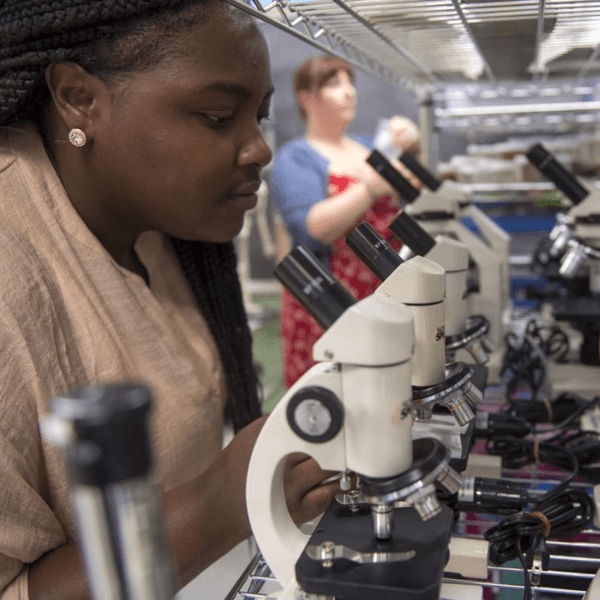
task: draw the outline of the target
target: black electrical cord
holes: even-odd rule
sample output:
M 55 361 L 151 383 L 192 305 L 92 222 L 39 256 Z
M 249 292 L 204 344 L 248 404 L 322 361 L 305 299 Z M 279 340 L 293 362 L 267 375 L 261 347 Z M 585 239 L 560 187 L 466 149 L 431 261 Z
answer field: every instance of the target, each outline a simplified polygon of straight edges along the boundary
M 509 401 L 518 390 L 522 393 L 524 387 L 530 389 L 530 398 L 533 400 L 537 399 L 538 393 L 546 377 L 545 357 L 541 349 L 532 338 L 526 336 L 522 338 L 511 332 L 505 336 L 505 350 L 501 372 L 502 376 L 509 375 L 506 387 L 506 396 Z
M 569 470 L 575 465 L 573 471 L 563 483 L 568 483 L 576 476 L 579 466 L 577 460 L 573 453 L 559 444 L 555 444 L 550 441 L 542 441 L 520 438 L 512 436 L 497 436 L 487 442 L 487 454 L 502 456 L 502 466 L 511 469 L 517 469 L 535 463 L 543 463 Z
M 579 464 L 578 476 L 587 482 L 596 485 L 600 483 L 600 466 L 598 463 L 600 460 L 600 433 L 593 431 L 577 431 L 576 433 L 560 438 L 560 442 L 564 447 L 575 455 Z
M 474 432 L 475 437 L 487 439 L 489 443 L 507 437 L 522 438 L 536 433 L 537 425 L 545 423 L 553 423 L 554 427 L 538 433 L 546 436 L 541 441 L 550 442 L 558 439 L 577 426 L 579 418 L 586 412 L 600 404 L 600 395 L 592 400 L 586 400 L 574 394 L 562 393 L 553 400 L 510 400 L 506 410 L 495 413 L 477 413 Z M 579 435 L 583 436 L 580 448 L 596 455 L 596 450 L 600 451 L 600 439 L 592 432 L 580 432 L 573 436 L 573 443 L 578 442 L 575 438 Z M 582 455 L 578 455 L 579 462 L 587 465 L 592 459 L 582 460 Z
M 568 536 L 588 528 L 593 522 L 595 507 L 593 500 L 584 489 L 569 485 L 580 469 L 576 456 L 571 452 L 558 446 L 549 449 L 550 444 L 543 442 L 538 444 L 538 450 L 533 451 L 534 443 L 517 440 L 505 440 L 503 446 L 507 447 L 511 446 L 514 454 L 520 449 L 528 454 L 539 453 L 541 459 L 553 458 L 562 453 L 562 457 L 569 463 L 570 475 L 533 505 L 530 513 L 520 513 L 507 517 L 483 535 L 490 543 L 488 559 L 495 565 L 501 565 L 518 557 L 524 570 L 525 579 L 524 600 L 530 600 L 530 582 L 527 571 L 533 566 L 534 558 L 541 561 L 541 568 L 547 568 L 549 557 L 545 544 L 547 539 Z M 519 462 L 515 455 L 512 460 Z
M 569 339 L 565 332 L 556 324 L 548 325 L 540 325 L 535 319 L 531 319 L 526 325 L 526 334 L 538 342 L 546 357 L 556 356 L 556 362 L 566 362 L 569 349 Z
M 512 415 L 522 418 L 533 424 L 544 423 L 553 423 L 572 422 L 593 406 L 594 401 L 590 401 L 572 393 L 564 392 L 555 397 L 553 400 L 543 401 L 535 401 L 510 398 L 507 412 Z
M 529 513 L 520 513 L 507 517 L 483 535 L 490 543 L 488 559 L 495 565 L 501 565 L 516 558 L 520 560 L 525 573 L 526 588 L 529 580 L 527 570 L 532 566 L 534 555 L 539 554 L 543 565 L 547 565 L 548 556 L 545 546 L 546 539 L 569 536 L 586 529 L 592 525 L 595 507 L 593 500 L 585 490 L 578 487 L 568 486 L 556 494 L 535 504 Z M 523 599 L 529 599 L 528 589 Z M 535 513 L 540 513 L 544 518 L 538 517 Z
M 506 412 L 488 413 L 478 412 L 476 416 L 474 434 L 476 438 L 482 438 L 493 439 L 500 436 L 504 436 L 525 437 L 533 431 L 533 426 L 529 421 L 522 417 Z
M 557 362 L 565 362 L 569 351 L 569 341 L 567 335 L 556 325 L 539 325 L 534 318 L 526 324 L 524 336 L 520 337 L 511 332 L 505 336 L 505 351 L 501 374 L 510 376 L 506 386 L 507 400 L 513 398 L 517 390 L 522 393 L 524 386 L 531 391 L 531 399 L 537 399 L 538 393 L 546 377 L 546 362 L 548 358 L 553 356 Z
M 564 470 L 571 470 L 573 454 L 577 460 L 578 470 L 576 474 L 590 484 L 600 483 L 600 465 L 594 463 L 600 462 L 600 434 L 593 431 L 585 431 L 573 430 L 573 426 L 577 423 L 582 414 L 600 404 L 600 395 L 589 401 L 563 394 L 554 401 L 555 414 L 551 408 L 555 422 L 557 417 L 567 415 L 552 428 L 537 433 L 537 439 L 530 439 L 529 434 L 536 434 L 536 423 L 532 416 L 539 417 L 539 422 L 544 422 L 549 414 L 546 403 L 529 401 L 526 416 L 532 420 L 529 432 L 523 425 L 524 419 L 517 419 L 514 415 L 502 413 L 486 415 L 487 430 L 481 432 L 476 426 L 476 434 L 480 437 L 487 437 L 486 447 L 489 454 L 502 456 L 504 467 L 517 469 L 535 462 L 543 462 Z M 542 415 L 542 410 L 537 415 L 540 405 L 546 414 Z M 570 414 L 566 414 L 566 407 L 571 407 Z

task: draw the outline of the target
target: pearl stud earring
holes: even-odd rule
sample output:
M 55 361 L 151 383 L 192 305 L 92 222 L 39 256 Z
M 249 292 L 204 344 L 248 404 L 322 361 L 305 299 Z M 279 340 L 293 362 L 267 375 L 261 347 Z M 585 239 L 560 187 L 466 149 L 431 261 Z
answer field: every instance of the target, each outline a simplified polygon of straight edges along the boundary
M 74 128 L 69 131 L 68 138 L 70 143 L 74 146 L 79 148 L 84 146 L 87 142 L 87 138 L 85 132 L 78 128 Z

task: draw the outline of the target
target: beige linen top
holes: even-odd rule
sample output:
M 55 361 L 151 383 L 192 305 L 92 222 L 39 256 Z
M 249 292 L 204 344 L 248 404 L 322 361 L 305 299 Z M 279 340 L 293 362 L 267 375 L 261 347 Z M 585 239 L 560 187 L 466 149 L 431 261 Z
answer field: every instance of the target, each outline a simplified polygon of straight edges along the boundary
M 28 600 L 27 564 L 76 537 L 65 465 L 58 451 L 41 441 L 38 420 L 47 410 L 50 395 L 86 383 L 108 381 L 141 381 L 150 386 L 155 398 L 151 424 L 158 479 L 165 491 L 200 474 L 214 459 L 221 446 L 225 384 L 218 352 L 167 239 L 157 232 L 147 232 L 137 241 L 136 250 L 149 275 L 149 288 L 141 277 L 119 266 L 89 230 L 70 203 L 33 126 L 28 123 L 14 128 L 0 128 L 0 600 Z

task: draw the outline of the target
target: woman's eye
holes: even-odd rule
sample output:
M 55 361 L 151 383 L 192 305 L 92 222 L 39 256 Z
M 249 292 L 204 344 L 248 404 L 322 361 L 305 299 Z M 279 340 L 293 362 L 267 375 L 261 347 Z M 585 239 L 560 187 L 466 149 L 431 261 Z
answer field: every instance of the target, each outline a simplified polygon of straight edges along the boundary
M 204 117 L 211 123 L 217 125 L 223 125 L 233 121 L 234 116 L 230 115 L 225 116 L 206 114 L 208 113 L 201 113 L 203 117 Z

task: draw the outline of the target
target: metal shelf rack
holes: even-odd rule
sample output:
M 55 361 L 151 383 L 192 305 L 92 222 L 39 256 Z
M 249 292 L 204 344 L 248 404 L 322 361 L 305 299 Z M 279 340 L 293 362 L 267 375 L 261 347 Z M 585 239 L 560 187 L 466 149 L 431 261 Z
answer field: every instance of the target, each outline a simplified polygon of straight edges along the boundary
M 536 81 L 548 75 L 582 82 L 588 74 L 598 70 L 597 59 L 600 52 L 600 37 L 595 31 L 600 21 L 600 2 L 594 0 L 264 0 L 230 0 L 240 7 L 306 41 L 392 82 L 398 81 L 427 86 L 480 81 L 495 84 L 505 81 Z M 510 56 L 503 55 L 503 50 L 512 52 Z
M 424 110 L 420 117 L 422 130 L 451 129 L 464 132 L 469 130 L 526 131 L 569 131 L 592 128 L 599 122 L 600 92 L 594 79 L 600 72 L 600 0 L 228 0 L 254 15 L 326 52 L 336 55 L 363 71 L 392 85 L 406 87 L 430 111 Z

